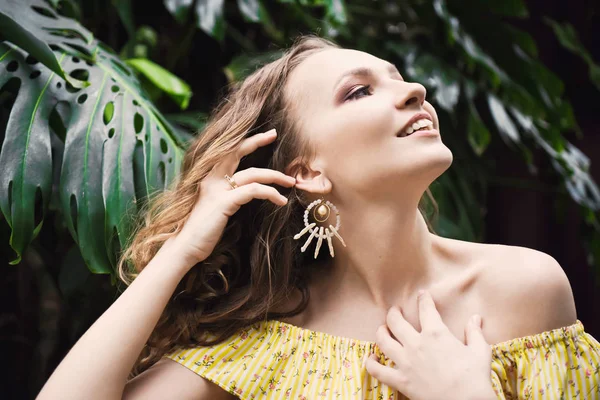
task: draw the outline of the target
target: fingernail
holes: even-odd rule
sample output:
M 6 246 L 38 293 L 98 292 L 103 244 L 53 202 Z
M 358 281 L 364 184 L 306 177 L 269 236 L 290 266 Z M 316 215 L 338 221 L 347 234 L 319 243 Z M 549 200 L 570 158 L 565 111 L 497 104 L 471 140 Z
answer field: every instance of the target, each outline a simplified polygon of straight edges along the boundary
M 472 318 L 473 323 L 477 326 L 481 327 L 481 317 L 477 314 L 475 314 Z

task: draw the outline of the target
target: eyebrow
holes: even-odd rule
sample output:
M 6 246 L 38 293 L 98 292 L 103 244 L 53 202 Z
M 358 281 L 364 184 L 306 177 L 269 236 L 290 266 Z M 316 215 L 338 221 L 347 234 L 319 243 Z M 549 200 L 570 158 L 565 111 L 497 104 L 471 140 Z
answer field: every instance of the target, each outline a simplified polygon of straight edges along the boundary
M 337 80 L 334 86 L 334 91 L 338 87 L 339 83 L 344 79 L 349 76 L 371 77 L 375 75 L 372 69 L 365 67 L 359 67 L 348 71 L 342 74 Z M 392 63 L 387 62 L 387 70 L 392 74 L 399 73 L 395 65 L 391 64 Z

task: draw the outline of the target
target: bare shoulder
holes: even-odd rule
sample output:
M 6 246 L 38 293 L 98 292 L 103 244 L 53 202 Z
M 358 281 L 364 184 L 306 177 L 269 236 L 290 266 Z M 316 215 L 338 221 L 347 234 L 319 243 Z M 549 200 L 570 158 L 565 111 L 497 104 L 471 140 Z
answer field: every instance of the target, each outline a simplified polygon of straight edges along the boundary
M 204 399 L 219 400 L 231 400 L 237 398 L 217 385 L 200 376 L 174 361 L 167 358 L 163 358 L 151 367 L 127 383 L 122 399 L 131 400 L 142 400 L 163 399 L 200 400 Z
M 496 342 L 538 333 L 574 324 L 577 318 L 573 293 L 568 279 L 561 265 L 550 255 L 540 251 L 524 247 L 490 244 L 478 245 L 478 252 L 484 257 L 479 278 L 478 290 L 488 317 L 487 326 L 484 315 L 484 332 L 499 332 Z

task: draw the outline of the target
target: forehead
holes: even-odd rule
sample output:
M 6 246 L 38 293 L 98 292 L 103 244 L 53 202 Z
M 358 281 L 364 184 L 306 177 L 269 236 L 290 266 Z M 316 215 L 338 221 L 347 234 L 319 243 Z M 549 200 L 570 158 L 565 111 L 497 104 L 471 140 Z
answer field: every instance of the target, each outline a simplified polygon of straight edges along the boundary
M 296 67 L 288 79 L 287 89 L 294 101 L 308 102 L 313 105 L 317 103 L 321 105 L 325 102 L 330 102 L 333 97 L 333 92 L 339 78 L 345 73 L 356 68 L 364 67 L 372 69 L 375 74 L 387 71 L 389 63 L 368 53 L 350 49 L 327 49 L 309 56 Z

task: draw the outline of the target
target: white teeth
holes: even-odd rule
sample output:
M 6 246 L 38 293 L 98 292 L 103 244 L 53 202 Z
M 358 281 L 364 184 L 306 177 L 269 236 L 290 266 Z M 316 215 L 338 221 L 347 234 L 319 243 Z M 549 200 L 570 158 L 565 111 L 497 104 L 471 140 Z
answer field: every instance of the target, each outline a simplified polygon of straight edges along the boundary
M 418 130 L 426 127 L 433 126 L 433 122 L 427 119 L 420 119 L 411 125 L 411 126 L 407 127 L 404 133 L 399 136 L 403 136 L 402 137 L 409 135 Z

